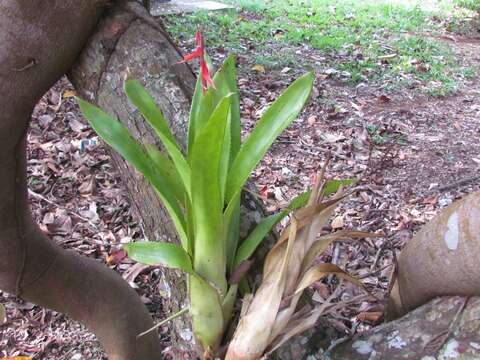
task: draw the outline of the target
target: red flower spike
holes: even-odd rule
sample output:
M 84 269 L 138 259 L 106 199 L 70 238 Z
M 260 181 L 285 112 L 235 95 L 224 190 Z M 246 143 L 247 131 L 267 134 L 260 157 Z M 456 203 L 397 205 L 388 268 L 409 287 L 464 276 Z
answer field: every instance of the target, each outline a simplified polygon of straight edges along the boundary
M 178 63 L 183 63 L 199 58 L 200 64 L 200 73 L 202 85 L 202 92 L 205 93 L 209 85 L 210 86 L 215 89 L 215 85 L 211 76 L 207 65 L 205 59 L 205 52 L 203 36 L 201 31 L 197 31 L 195 37 L 196 45 L 196 49 L 191 53 L 184 56 L 182 61 Z
M 201 72 L 202 84 L 202 88 L 205 92 L 209 84 L 212 88 L 216 89 L 213 79 L 211 78 L 209 70 L 205 60 L 201 60 L 200 62 Z
M 201 58 L 203 55 L 201 51 L 198 48 L 193 52 L 184 56 L 183 59 L 177 63 L 184 63 L 192 60 L 197 58 Z
M 195 37 L 196 41 L 196 45 L 203 50 L 204 48 L 204 41 L 202 32 L 199 30 L 197 30 Z

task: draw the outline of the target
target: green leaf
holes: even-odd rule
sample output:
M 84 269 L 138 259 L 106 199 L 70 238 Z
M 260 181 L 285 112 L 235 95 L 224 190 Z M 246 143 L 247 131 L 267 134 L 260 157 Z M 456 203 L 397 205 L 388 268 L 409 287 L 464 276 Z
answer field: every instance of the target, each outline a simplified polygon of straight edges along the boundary
M 221 196 L 221 187 L 219 181 L 219 172 L 221 155 L 230 104 L 230 100 L 227 96 L 215 109 L 208 122 L 197 135 L 193 146 L 191 163 L 192 169 L 192 180 L 191 188 L 195 238 L 194 243 L 194 267 L 200 276 L 213 283 L 220 289 L 226 290 L 225 268 L 226 264 L 225 253 L 225 244 L 223 230 L 223 200 Z
M 165 156 L 153 145 L 147 145 L 146 148 L 147 153 L 151 159 L 153 164 L 158 172 L 163 173 L 168 184 L 168 186 L 172 191 L 179 202 L 184 206 L 187 199 L 187 193 L 184 185 L 177 170 L 171 160 Z
M 253 170 L 277 137 L 298 115 L 301 111 L 310 94 L 313 85 L 314 77 L 313 73 L 308 73 L 295 81 L 287 89 L 269 108 L 262 117 L 241 148 L 232 165 L 227 183 L 226 192 L 226 198 L 227 202 L 242 188 Z
M 213 79 L 217 90 L 212 92 L 214 99 L 214 103 L 217 104 L 221 101 L 223 97 L 230 95 L 231 100 L 230 125 L 229 125 L 231 141 L 230 152 L 230 162 L 233 162 L 240 148 L 241 136 L 240 111 L 240 99 L 237 84 L 237 75 L 235 63 L 235 56 L 232 54 L 225 60 L 222 66 L 216 73 Z
M 222 202 L 225 197 L 225 193 L 226 183 L 230 166 L 231 139 L 231 135 L 229 130 L 231 118 L 230 115 L 227 115 L 227 121 L 226 128 L 224 134 L 223 147 L 222 145 L 221 156 L 219 166 L 219 176 L 221 195 Z
M 194 93 L 192 98 L 192 102 L 190 110 L 188 128 L 187 151 L 188 159 L 192 158 L 191 157 L 191 152 L 195 138 L 198 119 L 200 115 L 200 105 L 203 96 L 202 91 L 202 84 L 201 79 L 199 74 L 197 77 Z
M 106 113 L 99 108 L 77 97 L 82 112 L 99 136 L 125 159 L 129 163 L 137 169 L 152 185 L 156 189 L 159 196 L 173 221 L 183 246 L 186 248 L 188 244 L 185 219 L 173 192 L 168 186 L 168 181 L 164 175 L 160 172 L 155 171 L 150 159 L 147 155 L 144 150 L 133 138 L 127 128 L 116 119 Z
M 232 315 L 233 310 L 237 296 L 238 290 L 238 286 L 239 285 L 235 284 L 230 286 L 226 295 L 222 302 L 223 317 L 226 324 L 230 322 Z
M 150 265 L 162 265 L 168 267 L 182 270 L 189 274 L 193 273 L 193 269 L 190 257 L 181 247 L 175 244 L 162 242 L 137 242 L 124 245 L 123 247 L 126 251 L 129 257 L 138 262 Z
M 255 228 L 242 243 L 237 252 L 234 264 L 232 271 L 244 261 L 250 258 L 254 252 L 274 226 L 292 211 L 299 209 L 307 204 L 310 196 L 311 191 L 309 190 L 299 195 L 292 200 L 285 210 L 265 218 L 260 221 Z
M 188 137 L 188 158 L 191 159 L 191 151 L 196 135 L 207 122 L 212 112 L 224 97 L 231 96 L 230 133 L 231 143 L 229 159 L 231 164 L 237 153 L 240 147 L 241 130 L 240 121 L 240 101 L 239 94 L 236 82 L 237 78 L 235 63 L 235 57 L 230 55 L 213 77 L 216 89 L 210 88 L 203 95 L 201 83 L 201 77 L 198 75 L 190 113 Z
M 120 155 L 140 172 L 146 176 L 152 172 L 148 159 L 143 149 L 134 139 L 126 128 L 116 119 L 107 114 L 97 107 L 79 98 L 77 98 L 82 112 L 96 132 L 101 136 L 104 141 L 117 151 Z
M 161 133 L 173 143 L 176 144 L 176 140 L 170 130 L 169 126 L 160 109 L 156 106 L 155 101 L 138 80 L 134 79 L 125 80 L 124 89 L 127 96 L 132 103 L 144 116 L 147 121 L 153 126 L 156 131 Z
M 287 208 L 287 209 L 291 211 L 296 210 L 307 205 L 309 199 L 311 194 L 311 190 L 309 190 L 305 192 L 301 194 L 300 194 L 291 201 Z
M 198 275 L 195 273 L 189 276 L 189 286 L 190 312 L 192 319 L 193 330 L 196 338 L 200 340 L 202 347 L 205 349 L 211 348 L 212 349 L 217 348 L 220 344 L 224 329 L 224 324 L 223 313 L 218 292 Z
M 359 180 L 353 178 L 353 179 L 330 180 L 325 184 L 323 191 L 323 196 L 327 196 L 338 191 L 338 189 L 342 186 L 346 186 L 357 182 Z
M 239 96 L 236 81 L 236 76 L 235 59 L 234 55 L 230 55 L 224 62 L 222 66 L 216 73 L 213 79 L 217 90 L 212 91 L 214 105 L 219 103 L 224 97 L 229 96 L 231 100 L 230 110 L 227 127 L 228 131 L 225 132 L 225 137 L 224 146 L 222 153 L 220 176 L 222 188 L 222 199 L 224 196 L 228 172 L 233 161 L 238 152 L 240 145 L 241 130 L 240 125 L 240 109 Z
M 137 335 L 137 339 L 148 334 L 153 331 L 173 320 L 181 316 L 189 311 L 189 307 L 186 307 L 182 309 L 173 314 L 166 318 L 165 318 L 159 322 L 149 329 Z
M 233 198 L 228 205 L 224 213 L 224 217 L 226 245 L 227 262 L 228 268 L 230 275 L 234 270 L 234 264 L 235 256 L 237 251 L 239 239 L 240 225 L 240 192 L 238 195 Z
M 241 263 L 251 257 L 254 252 L 258 246 L 275 225 L 284 217 L 289 213 L 286 211 L 281 211 L 281 212 L 267 217 L 261 220 L 254 229 L 242 243 L 238 249 L 235 260 L 234 268 L 238 267 Z
M 190 183 L 190 168 L 179 148 L 177 143 L 169 128 L 168 124 L 160 110 L 155 104 L 154 100 L 141 84 L 138 80 L 129 80 L 125 82 L 125 92 L 132 103 L 137 107 L 154 130 L 164 146 L 172 160 L 186 188 L 189 195 Z
M 194 95 L 193 96 L 189 119 L 188 138 L 188 158 L 191 163 L 193 146 L 198 133 L 207 122 L 215 107 L 214 103 L 213 90 L 211 87 L 203 94 L 200 74 L 197 79 Z

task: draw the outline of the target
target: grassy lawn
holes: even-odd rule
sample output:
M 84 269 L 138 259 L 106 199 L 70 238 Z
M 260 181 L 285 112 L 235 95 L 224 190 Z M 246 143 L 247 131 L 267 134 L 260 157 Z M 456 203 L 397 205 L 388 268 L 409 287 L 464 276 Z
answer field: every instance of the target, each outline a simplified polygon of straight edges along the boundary
M 221 12 L 201 12 L 183 16 L 165 17 L 168 28 L 178 41 L 191 39 L 198 26 L 203 28 L 208 46 L 238 53 L 248 56 L 251 64 L 259 64 L 268 69 L 281 68 L 287 66 L 312 65 L 319 71 L 326 70 L 345 81 L 353 83 L 366 82 L 386 83 L 388 87 L 407 86 L 419 88 L 423 91 L 433 95 L 444 95 L 454 92 L 463 79 L 475 76 L 476 69 L 462 66 L 444 42 L 434 38 L 445 30 L 445 24 L 456 24 L 456 19 L 461 19 L 472 12 L 459 5 L 469 5 L 471 9 L 479 1 L 473 0 L 332 0 L 265 0 L 261 1 L 245 0 L 223 0 L 235 6 L 232 10 Z M 312 52 L 318 56 L 316 61 L 311 61 Z

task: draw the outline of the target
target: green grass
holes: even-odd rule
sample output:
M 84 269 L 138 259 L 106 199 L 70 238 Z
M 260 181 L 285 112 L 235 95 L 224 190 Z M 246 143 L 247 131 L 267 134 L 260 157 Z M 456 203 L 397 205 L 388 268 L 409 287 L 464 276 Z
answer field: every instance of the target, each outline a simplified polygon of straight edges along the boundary
M 467 9 L 472 11 L 476 11 L 476 12 L 480 11 L 480 0 L 454 0 L 454 3 L 459 6 Z
M 178 41 L 192 39 L 196 28 L 202 26 L 208 47 L 215 47 L 249 56 L 252 64 L 257 63 L 270 69 L 309 63 L 308 51 L 314 51 L 325 58 L 324 62 L 315 66 L 320 70 L 331 67 L 350 74 L 346 79 L 354 84 L 362 81 L 379 82 L 387 80 L 395 85 L 420 82 L 422 90 L 433 95 L 445 95 L 455 91 L 459 79 L 463 78 L 464 70 L 446 46 L 429 35 L 442 30 L 440 22 L 433 19 L 445 19 L 456 11 L 459 1 L 477 3 L 472 0 L 333 0 L 265 0 L 261 1 L 245 0 L 223 0 L 228 3 L 235 5 L 237 9 L 221 12 L 200 12 L 185 16 L 165 17 L 168 29 Z M 310 48 L 304 56 L 300 53 L 306 44 Z

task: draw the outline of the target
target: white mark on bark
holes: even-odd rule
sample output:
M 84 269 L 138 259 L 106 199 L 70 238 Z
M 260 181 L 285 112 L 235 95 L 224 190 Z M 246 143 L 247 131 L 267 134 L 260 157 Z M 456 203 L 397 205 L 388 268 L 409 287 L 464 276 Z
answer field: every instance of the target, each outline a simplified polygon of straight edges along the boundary
M 302 345 L 306 345 L 308 343 L 309 339 L 308 337 L 302 337 L 300 340 L 300 344 Z
M 480 344 L 475 342 L 470 342 L 469 345 L 476 350 L 480 350 Z
M 356 340 L 352 345 L 352 348 L 357 352 L 360 354 L 365 355 L 370 354 L 373 350 L 373 349 L 370 343 L 365 341 L 360 340 Z
M 436 360 L 436 358 L 432 356 L 425 356 L 420 359 L 421 360 Z
M 391 348 L 397 349 L 401 349 L 407 345 L 405 341 L 399 336 L 398 335 L 388 340 L 388 347 Z
M 452 339 L 446 344 L 445 349 L 443 352 L 440 357 L 441 360 L 448 359 L 454 359 L 458 357 L 460 355 L 458 351 L 457 351 L 459 344 L 455 339 Z
M 447 226 L 448 228 L 444 236 L 444 240 L 449 250 L 456 250 L 458 246 L 459 240 L 459 227 L 458 216 L 457 212 L 454 212 L 449 218 L 447 222 Z
M 188 328 L 185 328 L 179 332 L 180 337 L 184 340 L 187 341 L 191 341 L 193 339 L 193 335 L 192 331 Z

